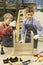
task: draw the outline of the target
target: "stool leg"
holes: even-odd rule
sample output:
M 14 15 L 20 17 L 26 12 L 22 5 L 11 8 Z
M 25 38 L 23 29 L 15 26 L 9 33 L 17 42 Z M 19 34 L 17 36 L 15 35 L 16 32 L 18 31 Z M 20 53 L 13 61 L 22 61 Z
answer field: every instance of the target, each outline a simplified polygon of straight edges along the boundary
M 38 54 L 37 49 L 34 49 L 34 50 L 33 54 L 36 55 Z

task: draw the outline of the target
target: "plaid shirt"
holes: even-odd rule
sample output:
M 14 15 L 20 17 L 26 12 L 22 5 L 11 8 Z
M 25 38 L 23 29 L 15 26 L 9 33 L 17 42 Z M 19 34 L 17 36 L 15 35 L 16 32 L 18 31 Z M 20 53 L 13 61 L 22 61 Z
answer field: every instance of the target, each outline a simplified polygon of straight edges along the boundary
M 11 31 L 10 30 L 10 26 L 6 26 L 5 28 L 4 22 L 1 26 L 0 24 L 0 38 L 4 38 L 6 36 L 7 32 Z

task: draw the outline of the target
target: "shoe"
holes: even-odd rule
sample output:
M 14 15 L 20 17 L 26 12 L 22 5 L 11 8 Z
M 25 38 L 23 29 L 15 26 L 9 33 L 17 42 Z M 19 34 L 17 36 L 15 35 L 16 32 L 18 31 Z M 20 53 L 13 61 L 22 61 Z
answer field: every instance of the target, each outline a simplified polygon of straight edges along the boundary
M 1 55 L 5 54 L 3 48 L 1 48 Z

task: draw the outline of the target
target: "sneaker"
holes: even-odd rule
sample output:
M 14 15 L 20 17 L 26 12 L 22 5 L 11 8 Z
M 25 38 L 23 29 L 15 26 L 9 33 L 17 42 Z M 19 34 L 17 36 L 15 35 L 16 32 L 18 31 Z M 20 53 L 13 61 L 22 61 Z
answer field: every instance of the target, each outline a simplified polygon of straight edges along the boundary
M 1 48 L 1 55 L 5 54 L 3 48 Z

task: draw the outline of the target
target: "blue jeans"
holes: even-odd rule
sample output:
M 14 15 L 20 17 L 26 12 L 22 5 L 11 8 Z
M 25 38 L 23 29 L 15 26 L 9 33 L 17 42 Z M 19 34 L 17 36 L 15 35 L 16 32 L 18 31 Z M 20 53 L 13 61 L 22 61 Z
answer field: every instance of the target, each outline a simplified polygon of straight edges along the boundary
M 2 41 L 4 43 L 0 44 L 6 47 L 13 47 L 13 37 L 8 35 L 8 37 L 7 35 L 4 39 L 3 37 Z

